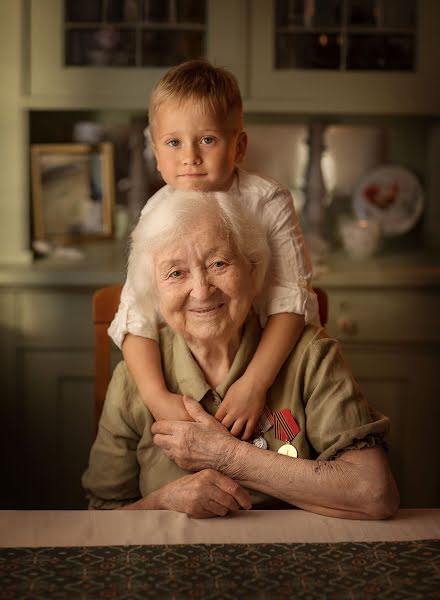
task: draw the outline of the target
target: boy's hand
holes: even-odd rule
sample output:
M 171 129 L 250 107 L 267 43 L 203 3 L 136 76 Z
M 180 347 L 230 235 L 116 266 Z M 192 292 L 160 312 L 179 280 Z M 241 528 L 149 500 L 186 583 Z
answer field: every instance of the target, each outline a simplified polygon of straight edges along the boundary
M 266 400 L 266 390 L 259 386 L 254 385 L 244 375 L 232 384 L 217 411 L 215 417 L 219 421 L 236 437 L 242 433 L 241 440 L 248 440 L 254 431 L 264 407 Z

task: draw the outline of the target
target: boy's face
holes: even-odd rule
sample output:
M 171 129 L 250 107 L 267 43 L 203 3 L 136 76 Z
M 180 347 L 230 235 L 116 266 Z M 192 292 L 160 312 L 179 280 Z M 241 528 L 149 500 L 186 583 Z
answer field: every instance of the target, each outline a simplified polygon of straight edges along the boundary
M 152 129 L 153 147 L 157 161 L 157 167 L 166 183 L 177 189 L 184 190 L 219 191 L 227 191 L 233 182 L 235 164 L 243 159 L 247 142 L 246 134 L 240 129 L 241 121 L 238 114 L 225 120 L 220 119 L 208 111 L 204 112 L 196 104 L 189 101 L 180 105 L 172 100 L 161 104 L 155 114 Z

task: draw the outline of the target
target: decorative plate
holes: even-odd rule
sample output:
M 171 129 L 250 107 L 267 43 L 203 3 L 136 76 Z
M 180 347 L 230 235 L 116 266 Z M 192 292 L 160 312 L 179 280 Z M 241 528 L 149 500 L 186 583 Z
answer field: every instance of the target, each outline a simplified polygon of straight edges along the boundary
M 393 236 L 405 233 L 413 227 L 422 213 L 424 202 L 422 189 L 419 182 L 413 173 L 403 167 L 390 165 L 376 168 L 364 177 L 357 186 L 353 196 L 353 208 L 356 215 L 359 219 L 373 219 L 380 224 L 383 234 L 387 236 Z

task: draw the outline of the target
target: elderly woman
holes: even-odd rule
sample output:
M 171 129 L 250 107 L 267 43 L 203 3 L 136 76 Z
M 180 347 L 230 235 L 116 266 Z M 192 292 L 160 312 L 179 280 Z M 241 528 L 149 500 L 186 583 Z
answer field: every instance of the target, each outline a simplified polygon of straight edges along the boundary
M 273 506 L 274 500 L 329 516 L 362 519 L 390 518 L 398 508 L 399 497 L 383 445 L 383 436 L 389 428 L 389 420 L 372 409 L 362 396 L 340 354 L 338 343 L 322 330 L 309 325 L 273 383 L 253 444 L 237 439 L 213 417 L 229 386 L 244 372 L 257 347 L 262 332 L 252 306 L 264 282 L 269 252 L 266 239 L 258 224 L 227 194 L 178 191 L 151 210 L 149 219 L 135 230 L 131 255 L 138 285 L 137 293 L 150 307 L 154 302 L 165 323 L 160 335 L 162 364 L 168 389 L 184 396 L 185 407 L 193 421 L 155 421 L 143 403 L 123 361 L 117 366 L 110 384 L 97 435 L 83 482 L 88 494 L 90 509 L 170 509 L 198 518 L 222 515 L 244 508 Z

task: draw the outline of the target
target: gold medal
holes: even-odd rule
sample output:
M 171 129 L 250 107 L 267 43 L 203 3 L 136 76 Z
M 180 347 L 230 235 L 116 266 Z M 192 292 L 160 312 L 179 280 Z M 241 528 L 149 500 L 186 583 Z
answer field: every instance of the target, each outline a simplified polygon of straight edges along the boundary
M 286 443 L 278 449 L 278 453 L 291 457 L 295 457 L 294 458 L 298 457 L 298 453 L 296 447 L 289 443 Z

